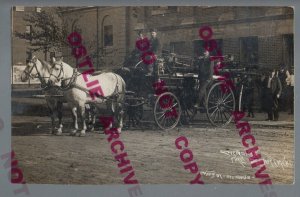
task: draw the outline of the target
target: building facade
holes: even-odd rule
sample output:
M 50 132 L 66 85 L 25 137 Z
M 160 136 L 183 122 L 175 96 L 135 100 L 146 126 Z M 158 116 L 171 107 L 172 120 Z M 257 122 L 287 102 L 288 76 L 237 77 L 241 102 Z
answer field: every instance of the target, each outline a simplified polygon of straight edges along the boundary
M 192 56 L 202 55 L 203 47 L 203 41 L 199 38 L 198 31 L 200 26 L 207 25 L 211 27 L 214 33 L 213 37 L 218 41 L 218 46 L 222 49 L 223 55 L 232 54 L 239 63 L 244 64 L 257 64 L 262 67 L 268 68 L 272 68 L 282 63 L 292 68 L 294 67 L 294 50 L 293 33 L 294 31 L 293 8 L 289 7 L 144 7 L 140 13 L 138 21 L 143 21 L 148 28 L 157 28 L 164 49 L 180 54 Z
M 203 41 L 199 38 L 198 31 L 202 25 L 209 25 L 213 30 L 215 38 L 224 55 L 232 54 L 236 60 L 242 64 L 256 64 L 265 68 L 272 68 L 282 63 L 292 68 L 294 67 L 294 24 L 294 10 L 290 7 L 229 7 L 169 6 L 149 6 L 145 7 L 66 7 L 62 9 L 63 23 L 68 33 L 75 31 L 79 32 L 82 36 L 84 46 L 86 46 L 88 53 L 92 58 L 95 66 L 98 70 L 110 70 L 121 66 L 124 59 L 135 47 L 135 43 L 137 38 L 137 31 L 142 30 L 148 37 L 150 28 L 157 28 L 161 45 L 161 49 L 192 57 L 202 55 L 203 47 Z M 12 36 L 13 48 L 13 64 L 24 64 L 30 52 L 28 49 L 30 42 Z M 22 18 L 26 12 L 31 12 L 38 11 L 42 8 L 23 7 L 25 10 L 15 8 L 13 12 L 13 30 L 30 32 L 30 24 L 26 24 L 22 22 Z M 66 47 L 62 49 L 62 54 L 66 62 L 75 66 L 76 62 L 74 58 L 71 54 L 71 47 Z M 55 51 L 50 51 L 46 58 L 49 60 L 51 56 L 55 55 Z M 36 56 L 44 57 L 44 53 L 40 53 Z

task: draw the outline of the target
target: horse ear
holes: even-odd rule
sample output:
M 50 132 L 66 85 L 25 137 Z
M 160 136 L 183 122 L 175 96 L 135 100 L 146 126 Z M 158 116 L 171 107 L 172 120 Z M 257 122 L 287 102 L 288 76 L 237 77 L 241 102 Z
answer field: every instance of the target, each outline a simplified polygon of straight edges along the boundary
M 37 57 L 35 56 L 33 56 L 32 59 L 33 62 L 36 62 L 37 61 Z
M 52 62 L 53 64 L 56 60 L 55 57 L 52 57 Z

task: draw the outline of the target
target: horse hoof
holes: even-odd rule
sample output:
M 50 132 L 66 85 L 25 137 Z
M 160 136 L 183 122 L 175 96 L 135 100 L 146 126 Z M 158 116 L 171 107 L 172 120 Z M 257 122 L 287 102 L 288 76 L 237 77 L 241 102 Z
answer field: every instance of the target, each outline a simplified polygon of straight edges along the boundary
M 50 133 L 48 134 L 55 135 L 56 131 L 57 130 L 52 130 L 49 132 Z
M 117 128 L 117 132 L 120 134 L 122 129 L 121 128 Z
M 86 133 L 81 133 L 80 132 L 79 137 L 85 137 L 86 135 Z

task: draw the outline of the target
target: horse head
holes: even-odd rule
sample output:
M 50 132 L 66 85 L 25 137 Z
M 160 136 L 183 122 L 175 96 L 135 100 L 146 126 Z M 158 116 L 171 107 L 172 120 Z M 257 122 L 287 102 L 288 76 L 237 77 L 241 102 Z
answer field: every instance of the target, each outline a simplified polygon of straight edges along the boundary
M 38 66 L 40 63 L 40 62 L 37 57 L 33 56 L 31 60 L 28 61 L 25 69 L 24 70 L 21 75 L 21 81 L 24 82 L 28 80 L 30 78 L 32 79 L 37 77 L 38 75 Z
M 64 62 L 62 57 L 57 59 L 53 57 L 52 60 L 52 64 L 51 71 L 49 79 L 49 83 L 53 86 L 58 86 L 62 88 L 63 89 L 68 89 L 69 86 L 73 84 L 76 79 L 77 75 L 77 69 L 75 69 L 68 64 Z
M 64 77 L 64 71 L 63 64 L 64 64 L 62 56 L 61 58 L 57 58 L 53 57 L 52 60 L 51 70 L 49 78 L 49 83 L 52 85 L 57 86 L 61 86 L 62 80 Z

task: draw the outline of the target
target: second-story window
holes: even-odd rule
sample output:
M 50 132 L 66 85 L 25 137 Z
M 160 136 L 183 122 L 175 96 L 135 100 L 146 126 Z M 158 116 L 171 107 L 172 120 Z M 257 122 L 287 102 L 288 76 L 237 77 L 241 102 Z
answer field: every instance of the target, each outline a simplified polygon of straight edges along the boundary
M 20 11 L 18 12 L 24 11 L 25 7 L 23 6 L 15 6 L 15 11 Z
M 113 26 L 111 25 L 106 25 L 108 26 L 104 26 L 104 46 L 113 46 Z
M 25 32 L 27 37 L 27 41 L 31 41 L 32 30 L 32 26 L 30 25 L 26 25 L 26 27 Z

